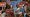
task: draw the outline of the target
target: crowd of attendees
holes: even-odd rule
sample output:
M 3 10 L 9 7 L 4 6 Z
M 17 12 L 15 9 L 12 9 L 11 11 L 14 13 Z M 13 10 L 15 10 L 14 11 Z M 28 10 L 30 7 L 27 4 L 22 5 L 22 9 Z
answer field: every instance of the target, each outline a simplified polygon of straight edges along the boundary
M 3 7 L 3 11 L 1 6 L 0 8 L 0 12 L 2 9 L 1 15 L 2 13 L 2 17 L 30 17 L 30 2 L 23 0 L 23 1 L 16 4 L 16 7 L 12 7 L 14 6 L 10 4 L 10 0 L 9 2 L 3 1 L 1 2 L 6 2 L 6 7 Z

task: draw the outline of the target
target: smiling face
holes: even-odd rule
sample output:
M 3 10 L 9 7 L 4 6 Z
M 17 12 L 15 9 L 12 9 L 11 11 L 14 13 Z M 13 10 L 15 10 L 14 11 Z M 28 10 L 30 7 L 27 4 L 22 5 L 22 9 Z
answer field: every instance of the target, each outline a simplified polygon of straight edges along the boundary
M 23 6 L 21 5 L 17 6 L 20 8 Z
M 23 5 L 18 5 L 21 7 Z

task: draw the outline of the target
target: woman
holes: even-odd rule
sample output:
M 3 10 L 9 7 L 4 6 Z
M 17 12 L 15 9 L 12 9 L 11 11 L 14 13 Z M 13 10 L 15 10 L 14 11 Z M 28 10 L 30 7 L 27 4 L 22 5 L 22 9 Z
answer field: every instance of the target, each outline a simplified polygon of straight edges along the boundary
M 21 4 L 18 4 L 17 7 L 14 8 L 14 12 L 18 14 L 16 15 L 19 15 L 21 11 L 22 12 L 24 13 L 24 10 L 22 2 Z

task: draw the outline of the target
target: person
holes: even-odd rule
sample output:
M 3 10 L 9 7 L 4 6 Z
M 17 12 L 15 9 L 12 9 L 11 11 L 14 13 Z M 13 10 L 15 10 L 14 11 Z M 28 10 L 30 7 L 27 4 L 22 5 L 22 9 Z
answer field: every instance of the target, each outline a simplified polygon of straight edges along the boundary
M 21 11 L 22 12 L 24 13 L 24 11 L 23 4 L 21 2 L 20 5 L 19 3 L 15 9 L 14 7 L 14 12 L 15 12 L 19 15 Z M 19 14 L 18 14 L 18 13 L 19 13 Z
M 10 4 L 10 0 L 6 0 L 6 2 L 9 6 Z
M 11 4 L 10 13 L 11 17 L 14 17 L 14 10 L 12 5 Z
M 6 13 L 5 17 L 10 17 L 10 9 L 6 9 L 5 11 Z
M 30 17 L 30 13 L 29 11 L 26 15 L 26 17 Z
M 30 17 L 30 4 L 27 8 L 27 12 L 26 17 Z
M 5 17 L 6 14 L 3 10 L 2 15 L 2 17 Z
M 10 5 L 6 3 L 6 5 L 5 9 L 10 9 Z

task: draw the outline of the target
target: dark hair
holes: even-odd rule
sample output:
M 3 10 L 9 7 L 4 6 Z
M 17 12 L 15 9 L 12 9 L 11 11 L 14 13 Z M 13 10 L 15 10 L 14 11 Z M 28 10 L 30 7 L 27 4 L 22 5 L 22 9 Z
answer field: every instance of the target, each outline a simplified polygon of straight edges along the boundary
M 2 15 L 4 12 L 6 11 L 2 11 Z
M 15 6 L 18 8 L 18 5 Z
M 30 17 L 27 15 L 26 13 L 26 17 Z
M 6 9 L 10 9 L 10 5 L 6 4 Z
M 26 0 L 22 0 L 24 1 Z

